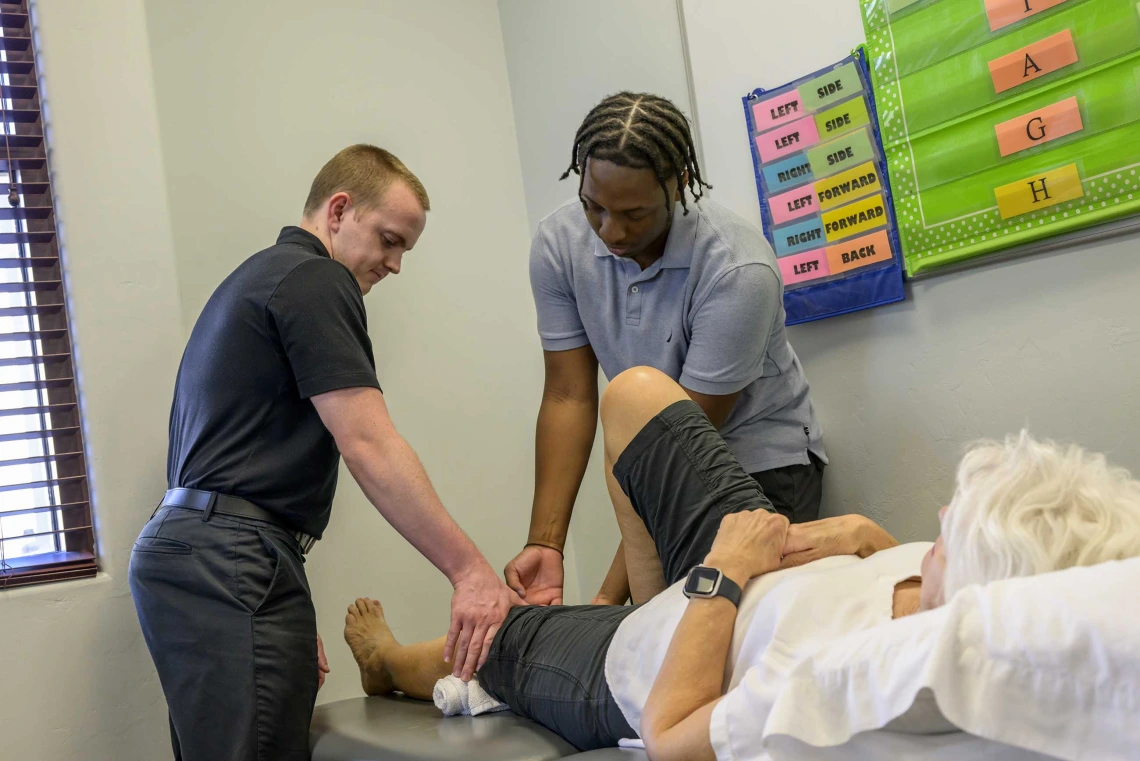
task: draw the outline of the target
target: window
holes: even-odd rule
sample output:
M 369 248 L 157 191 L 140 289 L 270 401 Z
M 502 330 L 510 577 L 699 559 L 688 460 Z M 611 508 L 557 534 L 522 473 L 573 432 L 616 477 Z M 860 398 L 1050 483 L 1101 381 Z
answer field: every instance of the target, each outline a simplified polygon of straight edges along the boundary
M 28 0 L 0 2 L 0 126 L 4 143 L 0 145 L 0 589 L 95 575 L 94 534 L 86 478 L 84 449 L 50 181 Z

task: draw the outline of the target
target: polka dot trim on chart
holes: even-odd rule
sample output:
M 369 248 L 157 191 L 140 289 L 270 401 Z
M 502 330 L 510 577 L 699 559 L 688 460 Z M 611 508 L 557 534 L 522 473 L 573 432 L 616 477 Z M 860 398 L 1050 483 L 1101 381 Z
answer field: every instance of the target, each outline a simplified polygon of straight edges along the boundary
M 1081 199 L 1003 221 L 997 208 L 948 222 L 924 226 L 916 175 L 910 153 L 902 110 L 901 92 L 895 70 L 894 49 L 891 42 L 886 0 L 860 0 L 867 33 L 866 52 L 871 69 L 880 131 L 886 150 L 885 158 L 889 171 L 900 238 L 910 258 L 915 259 L 958 251 L 969 245 L 984 251 L 1000 247 L 1000 237 L 1037 230 L 1047 223 L 1058 224 L 1084 212 L 1099 212 L 1126 200 L 1136 203 L 1136 191 L 1140 186 L 1137 168 L 1122 169 L 1083 183 L 1085 194 Z

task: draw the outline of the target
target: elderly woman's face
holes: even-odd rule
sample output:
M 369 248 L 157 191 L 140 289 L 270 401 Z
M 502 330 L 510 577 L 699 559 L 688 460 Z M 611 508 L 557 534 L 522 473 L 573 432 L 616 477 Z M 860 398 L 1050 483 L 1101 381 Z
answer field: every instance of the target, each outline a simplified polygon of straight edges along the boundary
M 939 607 L 944 603 L 943 582 L 945 567 L 944 543 L 941 534 L 930 551 L 923 560 L 921 568 L 922 576 L 920 599 L 920 609 L 924 611 Z M 939 512 L 940 522 L 945 514 L 947 507 L 943 507 Z

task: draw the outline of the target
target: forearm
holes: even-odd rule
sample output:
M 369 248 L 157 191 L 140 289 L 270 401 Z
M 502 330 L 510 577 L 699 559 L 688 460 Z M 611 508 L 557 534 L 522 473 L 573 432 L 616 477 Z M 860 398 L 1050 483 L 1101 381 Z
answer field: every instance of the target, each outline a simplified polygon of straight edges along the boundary
M 721 596 L 711 599 L 692 599 L 674 634 L 662 666 L 648 698 L 642 717 L 640 734 L 653 761 L 688 760 L 713 757 L 709 734 L 709 718 L 716 702 L 722 695 L 723 681 L 737 610 L 734 604 Z M 739 582 L 748 580 L 736 572 L 734 580 Z
M 538 417 L 536 436 L 535 488 L 528 542 L 554 547 L 561 550 L 564 546 L 575 500 L 587 467 L 597 427 L 598 405 L 596 396 L 591 400 L 558 398 L 550 394 L 544 394 Z
M 624 544 L 619 543 L 614 559 L 597 596 L 603 598 L 616 605 L 623 605 L 630 599 L 630 589 L 625 560 Z
M 391 525 L 454 584 L 466 573 L 487 562 L 470 539 L 447 512 L 434 489 L 420 460 L 407 442 L 393 431 L 383 442 L 375 441 L 357 446 L 343 453 L 348 468 L 370 501 Z
M 691 600 L 674 634 L 661 669 L 648 698 L 642 717 L 641 735 L 653 761 L 679 761 L 700 758 L 713 759 L 709 730 L 712 709 L 722 695 L 724 675 L 738 608 L 724 597 Z M 751 578 L 731 557 L 719 558 L 710 554 L 705 563 L 719 569 L 742 588 Z
M 674 634 L 642 715 L 640 734 L 645 743 L 651 761 L 690 761 L 694 759 L 715 759 L 710 732 L 712 715 L 721 697 L 728 656 L 737 614 L 736 604 L 721 596 L 691 600 Z M 717 569 L 727 578 L 743 589 L 749 580 L 777 568 L 789 525 L 786 518 L 759 510 L 728 514 L 723 518 L 711 551 L 704 560 L 704 565 Z

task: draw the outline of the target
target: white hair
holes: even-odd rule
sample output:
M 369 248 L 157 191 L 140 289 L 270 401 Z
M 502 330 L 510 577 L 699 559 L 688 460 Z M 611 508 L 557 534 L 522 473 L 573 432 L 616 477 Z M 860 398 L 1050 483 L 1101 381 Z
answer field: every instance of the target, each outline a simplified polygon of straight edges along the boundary
M 945 548 L 944 599 L 949 600 L 963 586 L 1022 576 L 1140 556 L 1140 485 L 1123 469 L 1110 467 L 1103 455 L 1090 453 L 1077 446 L 1060 447 L 1052 441 L 1038 442 L 1023 430 L 1018 437 L 1008 436 L 1004 443 L 986 440 L 971 447 L 958 466 L 956 493 L 941 522 Z

